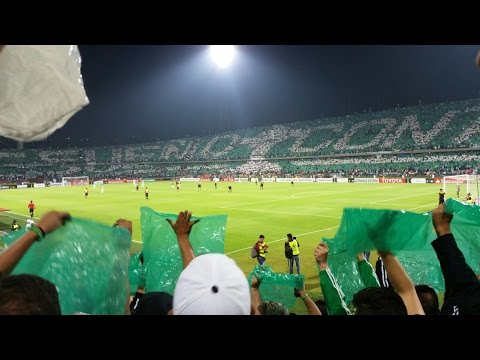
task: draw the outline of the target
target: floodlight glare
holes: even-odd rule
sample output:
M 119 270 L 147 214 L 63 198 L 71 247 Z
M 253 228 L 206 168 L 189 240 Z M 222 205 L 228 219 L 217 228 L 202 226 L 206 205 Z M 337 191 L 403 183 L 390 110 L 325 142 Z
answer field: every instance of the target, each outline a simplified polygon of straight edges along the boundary
M 218 67 L 222 68 L 227 68 L 231 63 L 234 57 L 235 49 L 233 45 L 211 45 L 209 50 L 212 60 L 216 63 Z

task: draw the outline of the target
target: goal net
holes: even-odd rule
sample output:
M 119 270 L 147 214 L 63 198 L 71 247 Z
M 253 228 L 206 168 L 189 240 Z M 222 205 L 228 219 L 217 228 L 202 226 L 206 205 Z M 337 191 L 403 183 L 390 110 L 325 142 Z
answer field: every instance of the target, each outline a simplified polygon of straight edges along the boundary
M 449 193 L 450 197 L 457 197 L 457 185 L 460 189 L 458 196 L 461 200 L 465 200 L 469 193 L 472 200 L 475 204 L 479 205 L 479 181 L 479 176 L 474 174 L 474 175 L 465 174 L 461 175 L 443 176 L 443 185 L 444 191 Z
M 62 177 L 62 184 L 63 186 L 78 185 L 88 185 L 89 183 L 89 177 L 87 176 L 79 176 L 77 177 Z

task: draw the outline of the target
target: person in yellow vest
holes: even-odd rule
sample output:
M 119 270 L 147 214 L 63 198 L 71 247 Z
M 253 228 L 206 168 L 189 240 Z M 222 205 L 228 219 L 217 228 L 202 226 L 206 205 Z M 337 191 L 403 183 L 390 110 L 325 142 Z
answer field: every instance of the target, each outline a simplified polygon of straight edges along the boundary
M 258 255 L 257 260 L 261 266 L 262 265 L 263 265 L 266 259 L 266 258 L 265 254 L 267 253 L 268 245 L 266 244 L 264 235 L 260 235 L 259 238 L 258 242 L 257 240 L 258 247 L 258 251 L 259 257 Z
M 472 198 L 470 193 L 468 193 L 465 200 L 466 203 L 471 205 L 474 204 L 474 200 Z
M 11 231 L 13 232 L 17 231 L 21 229 L 21 227 L 17 222 L 16 220 L 13 220 L 11 227 Z
M 296 266 L 297 274 L 300 274 L 300 270 L 299 249 L 300 246 L 295 236 L 294 238 L 289 239 L 289 244 L 292 249 L 292 252 L 293 256 L 289 259 L 290 261 L 290 274 L 293 274 L 293 262 L 295 261 Z

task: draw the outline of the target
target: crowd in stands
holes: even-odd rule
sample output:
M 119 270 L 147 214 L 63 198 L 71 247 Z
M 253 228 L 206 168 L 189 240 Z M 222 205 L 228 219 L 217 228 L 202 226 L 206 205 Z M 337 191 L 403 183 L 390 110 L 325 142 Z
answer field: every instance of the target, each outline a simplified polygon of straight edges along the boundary
M 114 178 L 192 176 L 208 173 L 222 176 L 302 173 L 310 175 L 321 172 L 333 174 L 351 173 L 367 175 L 412 174 L 437 173 L 460 174 L 478 167 L 480 153 L 480 99 L 461 101 L 358 114 L 341 117 L 246 129 L 208 136 L 123 146 L 41 150 L 0 150 L 0 180 L 5 181 L 26 181 L 30 178 L 42 177 L 46 180 L 59 179 L 63 176 L 88 176 L 92 178 L 116 177 Z
M 162 163 L 86 164 L 65 164 L 49 165 L 36 163 L 30 165 L 6 166 L 0 167 L 0 181 L 17 183 L 43 177 L 45 181 L 60 181 L 61 177 L 82 176 L 88 176 L 93 179 L 97 178 L 160 178 L 180 176 L 189 177 L 198 177 L 204 174 L 216 174 L 222 177 L 232 177 L 258 175 L 266 177 L 270 175 L 281 177 L 287 174 L 294 174 L 301 177 L 319 176 L 324 177 L 353 175 L 358 176 L 376 176 L 380 175 L 393 176 L 411 176 L 450 175 L 470 173 L 480 167 L 480 150 L 478 151 L 432 152 L 405 154 L 382 154 L 359 156 L 330 156 L 326 157 L 291 160 L 254 160 L 230 162 L 221 161 L 203 162 Z

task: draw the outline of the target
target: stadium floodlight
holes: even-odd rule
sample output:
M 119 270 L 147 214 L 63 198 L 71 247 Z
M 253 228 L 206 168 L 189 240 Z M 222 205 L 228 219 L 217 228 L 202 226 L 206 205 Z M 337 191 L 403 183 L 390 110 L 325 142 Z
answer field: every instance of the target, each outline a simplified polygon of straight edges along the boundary
M 211 45 L 209 51 L 212 59 L 219 68 L 224 69 L 230 65 L 233 60 L 235 52 L 235 49 L 233 45 Z

